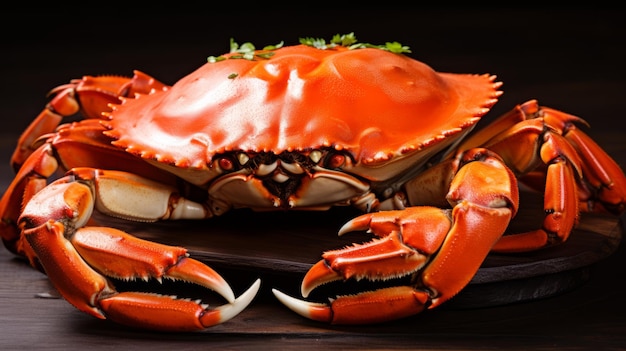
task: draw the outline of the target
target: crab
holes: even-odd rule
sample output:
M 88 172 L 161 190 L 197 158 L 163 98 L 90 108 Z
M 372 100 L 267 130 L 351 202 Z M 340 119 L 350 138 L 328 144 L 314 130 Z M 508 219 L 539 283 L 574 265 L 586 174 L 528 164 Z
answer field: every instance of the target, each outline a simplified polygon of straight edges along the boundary
M 407 55 L 411 50 L 394 42 L 383 45 L 359 44 L 352 35 L 334 37 L 329 43 L 303 38 L 298 45 L 256 48 L 231 42 L 231 53 L 214 58 L 170 87 L 137 70 L 132 77 L 86 76 L 51 90 L 51 100 L 20 138 L 11 162 L 17 174 L 0 201 L 1 234 L 5 247 L 45 273 L 63 298 L 81 311 L 122 324 L 158 330 L 176 331 L 199 330 L 230 320 L 253 301 L 260 288 L 259 279 L 237 298 L 228 283 L 213 269 L 190 256 L 186 249 L 148 241 L 112 227 L 97 225 L 91 220 L 94 213 L 140 222 L 185 219 L 206 219 L 243 208 L 255 210 L 325 210 L 335 206 L 354 206 L 364 212 L 338 229 L 338 233 L 371 232 L 371 240 L 341 248 L 329 248 L 303 278 L 300 298 L 272 289 L 276 298 L 296 313 L 317 321 L 339 324 L 378 323 L 411 316 L 445 303 L 466 286 L 490 252 L 517 252 L 543 248 L 565 242 L 583 211 L 623 213 L 626 196 L 626 178 L 617 163 L 577 126 L 587 124 L 580 118 L 527 100 L 480 130 L 472 130 L 501 96 L 501 84 L 494 75 L 442 73 Z M 146 292 L 116 290 L 113 280 L 183 279 L 219 293 L 227 303 L 214 308 L 200 301 Z M 544 193 L 545 218 L 541 227 L 525 233 L 505 233 L 518 208 L 521 184 Z M 329 297 L 328 302 L 306 300 L 310 293 L 322 285 L 341 280 L 373 281 L 365 291 Z M 376 283 L 409 276 L 407 284 L 376 287 Z

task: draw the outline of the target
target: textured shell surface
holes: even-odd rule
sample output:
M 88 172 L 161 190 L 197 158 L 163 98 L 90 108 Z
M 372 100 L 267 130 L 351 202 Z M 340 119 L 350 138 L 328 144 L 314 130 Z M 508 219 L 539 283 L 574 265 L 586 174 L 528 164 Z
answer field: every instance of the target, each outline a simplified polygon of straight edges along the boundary
M 303 45 L 278 48 L 269 59 L 229 59 L 205 64 L 167 89 L 125 100 L 121 105 L 115 106 L 107 123 L 108 135 L 116 139 L 115 144 L 143 157 L 182 167 L 204 168 L 216 154 L 236 150 L 247 152 L 271 152 L 276 153 L 330 147 L 350 151 L 358 163 L 377 164 L 414 150 L 420 150 L 474 125 L 497 100 L 499 84 L 489 75 L 437 73 L 428 65 L 404 55 L 373 48 L 350 50 L 342 46 L 326 50 Z

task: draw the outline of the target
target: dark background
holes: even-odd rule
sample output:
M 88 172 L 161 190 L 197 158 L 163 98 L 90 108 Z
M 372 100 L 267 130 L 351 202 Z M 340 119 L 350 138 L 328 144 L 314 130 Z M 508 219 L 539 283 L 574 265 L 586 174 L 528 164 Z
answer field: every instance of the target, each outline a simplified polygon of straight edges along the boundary
M 386 2 L 377 8 L 341 9 L 333 4 L 300 3 L 297 10 L 278 6 L 244 10 L 244 5 L 237 3 L 229 11 L 210 9 L 212 2 L 198 9 L 174 7 L 171 3 L 157 10 L 155 5 L 147 9 L 133 4 L 109 4 L 79 10 L 64 3 L 54 3 L 55 9 L 2 10 L 0 21 L 0 194 L 4 191 L 13 173 L 8 166 L 10 153 L 19 134 L 46 104 L 45 94 L 52 88 L 84 75 L 110 74 L 131 75 L 136 68 L 170 85 L 206 62 L 206 58 L 228 52 L 230 37 L 241 43 L 250 41 L 259 47 L 284 41 L 295 45 L 299 37 L 317 37 L 329 39 L 335 34 L 354 32 L 360 41 L 376 44 L 394 40 L 411 47 L 413 57 L 429 64 L 438 71 L 496 74 L 503 83 L 504 94 L 485 120 L 490 119 L 529 99 L 585 118 L 593 126 L 587 130 L 626 169 L 626 149 L 624 107 L 626 89 L 626 11 L 618 9 L 572 8 L 568 9 L 526 8 L 474 8 L 470 9 L 408 8 Z M 417 326 L 415 344 L 440 349 L 448 347 L 484 349 L 493 344 L 510 349 L 530 344 L 544 348 L 575 349 L 605 345 L 617 349 L 625 342 L 624 301 L 624 251 L 623 246 L 616 256 L 593 272 L 600 277 L 576 295 L 571 294 L 559 299 L 522 305 L 515 308 L 468 312 L 449 319 L 450 314 L 433 315 L 431 328 Z M 40 346 L 67 347 L 71 341 L 93 345 L 106 334 L 109 345 L 140 345 L 154 348 L 149 339 L 175 341 L 180 346 L 210 342 L 212 336 L 160 336 L 149 333 L 137 334 L 106 325 L 104 331 L 93 331 L 102 325 L 61 303 L 45 309 L 30 310 L 24 301 L 23 313 L 0 316 L 0 342 L 16 338 L 10 345 L 26 345 L 35 338 Z M 5 251 L 0 259 L 26 272 L 0 278 L 5 289 L 20 288 L 1 292 L 13 303 L 27 287 L 14 282 L 24 276 L 40 285 L 39 276 L 10 259 Z M 358 340 L 365 335 L 357 333 L 339 337 L 331 327 L 328 342 L 348 348 L 368 346 Z M 320 346 L 318 334 L 312 333 L 303 341 L 278 336 L 271 340 L 294 346 Z M 396 346 L 393 334 L 382 331 L 379 339 L 372 338 L 373 345 Z M 54 309 L 65 323 L 57 325 L 48 318 Z M 237 331 L 233 331 L 232 344 L 237 345 Z M 7 330 L 20 330 L 14 335 L 6 334 Z M 294 317 L 295 324 L 306 324 Z
M 111 74 L 130 75 L 136 68 L 170 84 L 206 62 L 206 57 L 228 52 L 230 37 L 241 43 L 249 41 L 260 47 L 284 40 L 286 44 L 296 44 L 299 37 L 320 37 L 329 40 L 333 34 L 354 32 L 360 41 L 376 44 L 394 40 L 411 47 L 413 57 L 429 64 L 437 70 L 464 73 L 495 73 L 504 83 L 505 94 L 493 111 L 498 113 L 530 98 L 537 98 L 544 104 L 563 109 L 587 118 L 597 128 L 623 121 L 619 116 L 605 116 L 605 111 L 622 104 L 625 80 L 626 44 L 625 11 L 615 9 L 436 9 L 406 9 L 390 4 L 388 8 L 349 11 L 332 7 L 306 9 L 296 12 L 281 10 L 247 11 L 182 10 L 175 8 L 156 11 L 109 7 L 80 13 L 36 10 L 32 13 L 4 11 L 0 23 L 2 50 L 0 61 L 3 132 L 19 132 L 45 104 L 45 95 L 50 88 L 86 74 Z M 593 109 L 576 109 L 577 99 L 591 100 Z M 566 82 L 567 93 L 555 94 L 554 81 Z

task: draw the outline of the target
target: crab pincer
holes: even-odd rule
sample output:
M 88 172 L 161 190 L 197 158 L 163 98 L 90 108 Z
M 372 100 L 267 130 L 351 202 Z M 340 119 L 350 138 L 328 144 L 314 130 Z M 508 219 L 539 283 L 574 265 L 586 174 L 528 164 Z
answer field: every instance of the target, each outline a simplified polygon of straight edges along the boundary
M 359 230 L 365 230 L 378 236 L 369 242 L 323 253 L 323 259 L 313 266 L 302 280 L 302 295 L 306 298 L 311 291 L 322 285 L 337 281 L 353 280 L 359 282 L 363 280 L 374 283 L 374 289 L 338 297 L 331 300 L 329 305 L 300 301 L 275 290 L 274 295 L 288 307 L 307 318 L 339 324 L 358 324 L 383 322 L 410 316 L 440 305 L 461 291 L 474 275 L 491 248 L 508 225 L 513 212 L 508 201 L 494 201 L 492 196 L 482 197 L 466 193 L 456 184 L 451 187 L 449 198 L 455 205 L 451 210 L 428 206 L 409 207 L 402 210 L 384 211 L 362 215 L 350 221 L 339 232 L 339 234 Z M 470 162 L 466 167 L 483 169 L 480 174 L 506 175 L 510 173 L 497 164 L 482 162 Z M 515 198 L 514 187 L 507 187 L 504 195 Z M 468 179 L 462 171 L 457 179 Z
M 403 211 L 388 211 L 362 215 L 346 223 L 339 232 L 340 235 L 351 231 L 366 230 L 378 236 L 369 242 L 352 246 L 338 250 L 328 251 L 323 254 L 323 259 L 314 265 L 308 272 L 302 281 L 301 294 L 306 298 L 314 289 L 331 282 L 349 280 L 379 282 L 410 276 L 420 271 L 429 261 L 430 255 L 436 251 L 451 228 L 450 211 L 432 207 L 409 208 Z M 295 312 L 310 319 L 338 324 L 367 324 L 388 321 L 420 313 L 431 304 L 431 300 L 436 293 L 423 286 L 399 285 L 339 296 L 330 300 L 330 304 L 303 301 L 289 296 L 275 289 L 274 294 L 280 301 Z M 419 233 L 417 229 L 427 234 Z
M 24 209 L 20 221 L 27 243 L 37 254 L 37 259 L 55 287 L 64 298 L 77 308 L 98 318 L 109 319 L 125 325 L 164 331 L 189 331 L 203 329 L 229 320 L 249 305 L 261 285 L 259 279 L 237 299 L 227 282 L 211 268 L 196 260 L 189 257 L 185 248 L 166 245 L 140 239 L 115 228 L 91 226 L 85 226 L 91 216 L 94 204 L 92 189 L 86 184 L 72 181 L 71 176 L 59 180 L 37 193 Z M 117 291 L 114 281 L 143 281 L 164 279 L 179 280 L 196 284 L 216 292 L 229 303 L 214 309 L 200 301 L 159 294 L 155 292 L 127 291 Z

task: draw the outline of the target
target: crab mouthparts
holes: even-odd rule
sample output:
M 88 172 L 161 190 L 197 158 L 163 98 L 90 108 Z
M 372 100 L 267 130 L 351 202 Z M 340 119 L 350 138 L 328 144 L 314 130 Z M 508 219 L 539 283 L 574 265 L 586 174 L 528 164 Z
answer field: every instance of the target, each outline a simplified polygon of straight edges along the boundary
M 295 194 L 302 183 L 302 179 L 306 173 L 302 167 L 297 163 L 289 163 L 279 159 L 269 164 L 260 164 L 254 173 L 256 178 L 258 178 L 266 189 L 280 201 L 274 204 L 278 207 L 290 208 L 294 206 L 291 199 Z
M 332 149 L 314 149 L 302 151 L 276 153 L 270 152 L 250 152 L 238 151 L 222 154 L 216 157 L 213 163 L 223 173 L 210 184 L 208 190 L 212 203 L 213 214 L 221 213 L 232 207 L 258 209 L 256 210 L 283 209 L 287 210 L 297 208 L 311 210 L 324 210 L 336 204 L 345 204 L 346 200 L 363 194 L 370 186 L 343 170 L 344 166 L 350 164 L 351 157 L 345 152 Z

